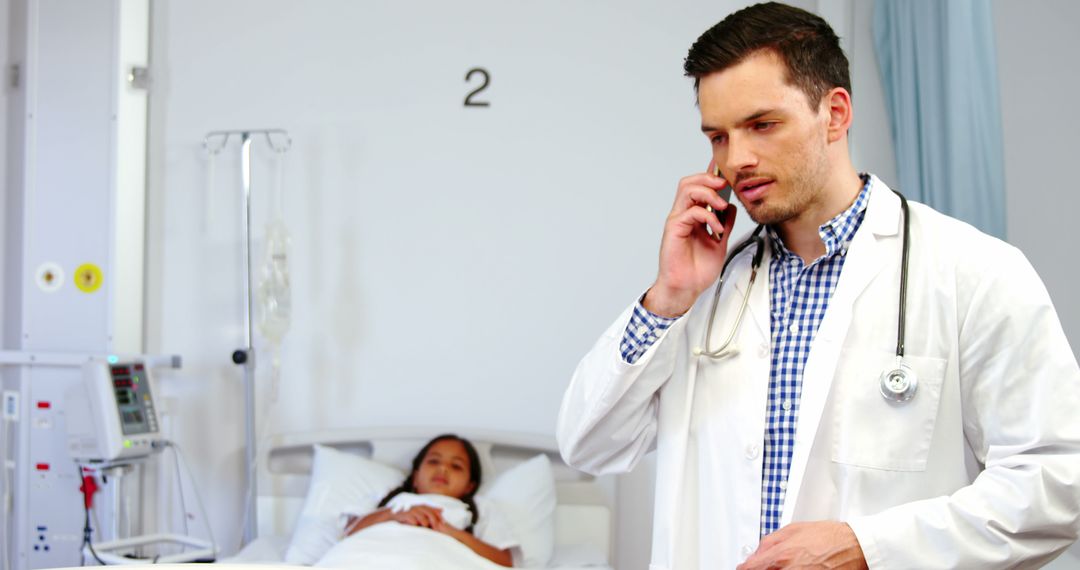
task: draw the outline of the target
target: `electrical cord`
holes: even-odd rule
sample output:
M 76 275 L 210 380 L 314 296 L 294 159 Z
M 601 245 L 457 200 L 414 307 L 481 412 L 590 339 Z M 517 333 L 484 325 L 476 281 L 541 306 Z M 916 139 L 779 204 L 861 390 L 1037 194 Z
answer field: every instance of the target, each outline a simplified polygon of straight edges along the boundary
M 204 525 L 206 528 L 213 552 L 217 553 L 217 545 L 199 490 L 198 486 L 191 472 L 189 465 L 181 448 L 178 444 L 170 440 L 166 440 L 164 444 L 174 448 L 178 458 L 180 458 L 183 464 L 184 470 L 191 482 L 192 486 Z M 182 481 L 178 482 L 182 487 Z
M 178 451 L 178 447 L 174 446 L 168 446 L 173 450 L 174 460 L 173 462 L 175 470 L 176 479 L 180 497 L 181 508 L 183 516 L 184 534 L 189 536 L 190 532 L 188 522 L 188 514 L 184 492 L 183 480 L 181 475 L 180 466 L 180 457 Z
M 99 557 L 93 547 L 91 538 L 93 531 L 90 522 L 90 509 L 85 495 L 83 502 L 85 515 L 83 533 L 83 547 L 87 547 L 93 557 L 101 566 L 109 565 Z M 77 462 L 75 462 L 77 470 L 78 481 L 83 481 L 84 474 L 83 466 Z M 85 559 L 81 562 L 85 563 Z
M 92 531 L 90 523 L 90 516 L 89 509 L 84 505 L 85 516 L 84 529 L 83 546 L 87 547 L 93 557 L 101 566 L 109 565 L 100 558 L 94 549 L 91 541 Z

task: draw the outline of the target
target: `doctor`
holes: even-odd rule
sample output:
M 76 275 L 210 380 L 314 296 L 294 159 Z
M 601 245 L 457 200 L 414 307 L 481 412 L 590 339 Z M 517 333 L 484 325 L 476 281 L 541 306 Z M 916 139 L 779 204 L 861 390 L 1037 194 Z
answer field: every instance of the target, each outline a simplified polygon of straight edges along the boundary
M 684 70 L 695 82 L 704 132 L 719 170 L 682 178 L 664 228 L 657 277 L 646 293 L 619 316 L 577 367 L 561 407 L 557 435 L 565 460 L 590 473 L 629 472 L 650 449 L 658 450 L 652 570 L 723 568 L 1012 568 L 1044 565 L 1077 539 L 1080 490 L 1080 371 L 1041 279 L 1017 249 L 923 205 L 904 201 L 873 175 L 859 175 L 850 161 L 847 134 L 853 119 L 848 63 L 831 28 L 818 16 L 780 4 L 763 4 L 736 12 L 702 35 L 689 51 Z M 745 213 L 763 227 L 759 239 L 729 239 L 737 208 L 716 193 L 730 184 Z M 715 288 L 726 260 L 728 264 L 713 315 Z M 737 253 L 728 247 L 748 240 L 749 245 Z

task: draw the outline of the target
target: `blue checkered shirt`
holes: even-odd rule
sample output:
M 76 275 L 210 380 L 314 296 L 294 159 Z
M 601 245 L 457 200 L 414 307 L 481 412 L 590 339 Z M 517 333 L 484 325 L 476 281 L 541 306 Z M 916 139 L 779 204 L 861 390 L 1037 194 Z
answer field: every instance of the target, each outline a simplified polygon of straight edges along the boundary
M 813 339 L 823 318 L 844 264 L 847 248 L 863 220 L 869 195 L 869 176 L 863 176 L 863 189 L 849 208 L 819 227 L 819 235 L 826 248 L 826 253 L 808 265 L 798 256 L 789 251 L 773 228 L 767 228 L 773 255 L 770 262 L 770 324 L 772 353 L 763 450 L 760 535 L 764 536 L 778 529 L 784 501 L 792 455 L 800 402 L 803 372 Z M 639 302 L 634 310 L 620 346 L 622 357 L 628 363 L 634 363 L 677 319 L 658 316 L 647 311 Z

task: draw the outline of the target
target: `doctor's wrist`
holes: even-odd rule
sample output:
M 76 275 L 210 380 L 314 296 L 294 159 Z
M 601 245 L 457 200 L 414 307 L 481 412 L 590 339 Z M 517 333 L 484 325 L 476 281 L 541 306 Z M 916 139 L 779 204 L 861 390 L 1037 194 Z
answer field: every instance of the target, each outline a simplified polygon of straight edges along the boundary
M 640 301 L 643 307 L 652 314 L 669 319 L 681 317 L 692 307 L 697 297 L 696 294 L 672 291 L 659 284 L 655 284 L 645 292 Z

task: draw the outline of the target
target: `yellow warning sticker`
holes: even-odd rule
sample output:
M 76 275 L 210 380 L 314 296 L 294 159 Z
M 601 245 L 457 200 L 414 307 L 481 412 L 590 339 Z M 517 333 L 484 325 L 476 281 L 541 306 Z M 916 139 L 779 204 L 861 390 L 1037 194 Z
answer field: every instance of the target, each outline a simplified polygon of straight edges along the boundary
M 74 281 L 77 288 L 86 293 L 93 293 L 102 286 L 103 276 L 101 269 L 93 263 L 86 263 L 79 266 L 74 273 Z

